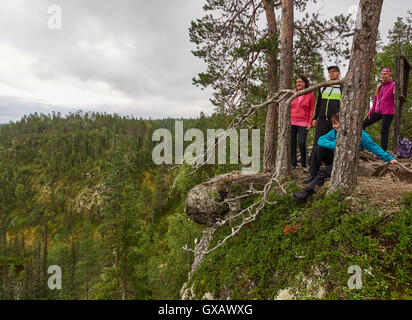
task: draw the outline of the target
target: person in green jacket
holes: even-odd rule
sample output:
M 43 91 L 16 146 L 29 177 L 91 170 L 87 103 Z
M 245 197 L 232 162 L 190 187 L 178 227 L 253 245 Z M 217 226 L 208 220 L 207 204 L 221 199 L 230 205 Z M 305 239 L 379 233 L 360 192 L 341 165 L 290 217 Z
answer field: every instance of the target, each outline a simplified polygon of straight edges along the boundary
M 320 186 L 323 185 L 324 181 L 331 176 L 333 165 L 333 158 L 331 163 L 321 169 L 320 168 L 320 163 L 315 169 L 316 175 L 307 187 L 297 193 L 293 193 L 292 196 L 298 200 L 305 201 L 310 194 L 314 192 L 316 186 Z M 339 114 L 337 113 L 331 116 L 333 129 L 325 135 L 320 137 L 318 141 L 318 146 L 314 152 L 314 156 L 317 156 L 319 160 L 321 160 L 324 149 L 334 151 L 336 145 L 336 141 L 338 133 L 339 123 Z M 365 148 L 374 154 L 385 162 L 388 162 L 392 164 L 397 164 L 397 160 L 390 154 L 384 151 L 380 146 L 376 144 L 365 130 L 362 130 L 361 147 Z
M 315 139 L 315 145 L 320 137 L 332 130 L 332 123 L 330 119 L 332 115 L 340 111 L 340 100 L 341 102 L 343 88 L 342 85 L 333 85 L 320 88 L 317 94 L 317 99 L 313 118 L 312 123 L 313 126 L 316 126 Z M 339 80 L 340 76 L 340 70 L 338 66 L 330 66 L 327 68 L 330 80 Z
M 309 176 L 302 181 L 305 183 L 309 183 L 316 175 L 314 168 L 316 167 L 314 155 L 315 148 L 317 147 L 318 139 L 333 129 L 331 119 L 332 115 L 340 111 L 340 104 L 343 89 L 342 85 L 333 85 L 320 88 L 317 94 L 317 99 L 312 123 L 312 127 L 316 127 L 314 143 L 309 162 Z M 340 70 L 338 66 L 330 66 L 327 68 L 330 80 L 339 80 L 340 76 Z M 326 164 L 330 163 L 333 158 L 333 153 L 327 149 L 323 151 L 324 155 L 325 161 Z

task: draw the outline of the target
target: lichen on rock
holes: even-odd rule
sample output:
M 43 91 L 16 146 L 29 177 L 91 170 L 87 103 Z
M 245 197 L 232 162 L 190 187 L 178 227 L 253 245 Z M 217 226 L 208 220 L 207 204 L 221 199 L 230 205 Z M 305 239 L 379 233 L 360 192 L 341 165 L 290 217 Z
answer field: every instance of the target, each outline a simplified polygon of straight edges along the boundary
M 186 212 L 190 219 L 198 223 L 209 227 L 214 226 L 217 220 L 223 218 L 229 213 L 240 209 L 240 201 L 225 201 L 225 200 L 234 198 L 250 188 L 251 186 L 256 189 L 261 189 L 270 180 L 270 173 L 263 173 L 251 174 L 240 171 L 233 171 L 233 172 L 217 176 L 211 180 L 197 186 L 190 190 L 187 196 L 185 207 Z

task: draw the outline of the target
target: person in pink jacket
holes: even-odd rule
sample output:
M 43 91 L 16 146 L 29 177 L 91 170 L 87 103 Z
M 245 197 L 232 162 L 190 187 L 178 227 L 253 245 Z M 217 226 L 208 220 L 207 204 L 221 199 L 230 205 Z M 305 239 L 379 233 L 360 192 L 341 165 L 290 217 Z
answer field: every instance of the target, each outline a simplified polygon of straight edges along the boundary
M 366 129 L 367 127 L 380 120 L 382 120 L 381 133 L 381 146 L 384 151 L 386 151 L 388 146 L 389 132 L 390 126 L 394 117 L 395 105 L 394 107 L 395 87 L 395 83 L 391 79 L 391 72 L 389 68 L 384 68 L 381 73 L 381 79 L 382 81 L 377 87 L 374 98 L 372 107 L 363 123 L 363 129 Z
M 307 155 L 306 141 L 308 132 L 312 126 L 312 121 L 315 104 L 315 96 L 312 92 L 293 99 L 291 106 L 291 163 L 294 168 L 297 164 L 297 143 L 299 146 L 301 157 L 301 166 L 306 169 Z M 300 91 L 309 87 L 309 80 L 303 75 L 299 75 L 296 80 L 295 84 L 296 88 L 295 91 Z

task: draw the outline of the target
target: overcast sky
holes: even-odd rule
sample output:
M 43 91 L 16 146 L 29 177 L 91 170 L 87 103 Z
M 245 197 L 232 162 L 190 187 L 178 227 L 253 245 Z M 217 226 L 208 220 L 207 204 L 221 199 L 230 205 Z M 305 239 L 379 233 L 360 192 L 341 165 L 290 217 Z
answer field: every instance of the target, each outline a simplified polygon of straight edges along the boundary
M 78 110 L 106 112 L 145 118 L 180 117 L 196 117 L 202 111 L 209 115 L 214 109 L 209 100 L 210 92 L 202 91 L 192 85 L 192 77 L 206 68 L 203 62 L 191 54 L 192 45 L 189 41 L 188 30 L 191 21 L 202 16 L 203 0 L 161 0 L 157 1 L 143 0 L 0 0 L 0 123 L 19 120 L 25 114 L 58 111 L 65 113 Z M 385 0 L 381 18 L 380 30 L 384 41 L 397 16 L 406 16 L 410 0 Z M 340 13 L 345 13 L 356 8 L 358 0 L 323 0 L 317 6 L 311 5 L 308 10 L 320 9 L 325 18 Z M 59 5 L 62 10 L 62 30 L 50 30 L 48 23 L 52 15 L 47 12 L 51 5 Z

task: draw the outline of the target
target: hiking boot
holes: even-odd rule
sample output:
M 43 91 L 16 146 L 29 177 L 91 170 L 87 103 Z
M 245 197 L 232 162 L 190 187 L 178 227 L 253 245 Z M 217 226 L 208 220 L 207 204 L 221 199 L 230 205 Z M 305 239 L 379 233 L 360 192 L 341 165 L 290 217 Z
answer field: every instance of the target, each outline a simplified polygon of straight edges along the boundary
M 307 184 L 311 182 L 314 178 L 315 177 L 310 176 L 308 177 L 303 180 L 302 179 L 302 183 Z
M 296 199 L 302 201 L 306 201 L 307 199 L 310 194 L 310 192 L 306 190 L 301 190 L 301 191 L 297 193 L 293 193 L 292 196 Z

